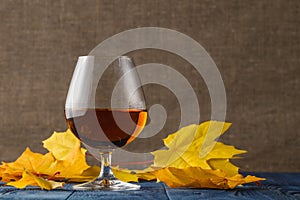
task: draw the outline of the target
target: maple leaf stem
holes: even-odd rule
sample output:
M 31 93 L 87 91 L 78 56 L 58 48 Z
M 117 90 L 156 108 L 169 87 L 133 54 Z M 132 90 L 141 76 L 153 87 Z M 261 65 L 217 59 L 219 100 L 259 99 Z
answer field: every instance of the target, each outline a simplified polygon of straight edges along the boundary
M 58 171 L 56 172 L 52 175 L 49 177 L 48 176 L 48 180 L 53 180 L 54 179 L 56 175 L 60 174 L 60 172 Z

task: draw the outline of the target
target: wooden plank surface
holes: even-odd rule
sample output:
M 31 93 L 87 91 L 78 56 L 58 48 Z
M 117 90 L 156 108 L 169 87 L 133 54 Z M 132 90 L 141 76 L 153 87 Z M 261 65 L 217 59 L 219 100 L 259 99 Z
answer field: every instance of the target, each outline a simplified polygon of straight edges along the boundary
M 175 189 L 169 188 L 163 183 L 149 182 L 144 182 L 140 183 L 141 187 L 141 190 L 135 191 L 121 191 L 117 192 L 103 191 L 75 191 L 71 189 L 71 184 L 67 184 L 64 188 L 51 191 L 42 190 L 32 187 L 22 190 L 17 189 L 3 185 L 0 188 L 0 199 L 73 199 L 71 200 L 80 199 L 131 199 L 129 200 L 138 199 L 170 199 L 174 200 L 195 199 L 218 199 L 222 200 L 231 199 L 240 199 L 244 200 L 253 199 L 275 199 L 282 200 L 286 199 L 293 200 L 300 200 L 300 173 L 251 173 L 251 174 L 267 178 L 267 180 L 262 182 L 262 185 L 250 184 L 238 187 L 233 190 L 198 189 L 193 189 L 179 188 Z

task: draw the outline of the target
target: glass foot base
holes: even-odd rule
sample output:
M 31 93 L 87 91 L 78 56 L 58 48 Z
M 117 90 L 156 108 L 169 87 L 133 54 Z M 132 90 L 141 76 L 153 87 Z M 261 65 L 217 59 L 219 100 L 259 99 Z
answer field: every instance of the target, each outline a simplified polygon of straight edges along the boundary
M 138 190 L 140 189 L 140 185 L 133 184 L 124 182 L 116 179 L 117 180 L 109 180 L 105 179 L 99 180 L 97 179 L 86 183 L 74 185 L 73 188 L 73 189 L 78 190 L 100 190 L 115 191 L 134 190 Z

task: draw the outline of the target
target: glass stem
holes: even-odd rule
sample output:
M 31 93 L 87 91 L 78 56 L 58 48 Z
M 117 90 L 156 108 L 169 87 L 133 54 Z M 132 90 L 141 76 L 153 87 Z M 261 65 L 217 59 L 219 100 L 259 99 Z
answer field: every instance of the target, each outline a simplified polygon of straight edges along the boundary
M 112 152 L 100 152 L 101 164 L 101 170 L 98 179 L 100 179 L 104 181 L 104 183 L 106 179 L 107 183 L 108 184 L 109 184 L 108 181 L 110 180 L 114 180 L 115 178 L 111 169 L 111 158 Z

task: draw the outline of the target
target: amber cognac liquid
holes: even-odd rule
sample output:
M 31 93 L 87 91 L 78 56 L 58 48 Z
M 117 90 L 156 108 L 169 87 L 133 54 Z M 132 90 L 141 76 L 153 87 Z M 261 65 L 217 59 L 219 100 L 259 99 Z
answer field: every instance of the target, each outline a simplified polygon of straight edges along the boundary
M 147 117 L 147 113 L 145 110 L 131 109 L 80 109 L 71 109 L 66 112 L 73 113 L 81 113 L 76 117 L 66 119 L 69 127 L 74 134 L 84 143 L 90 146 L 95 148 L 100 147 L 111 146 L 112 143 L 118 147 L 121 147 L 128 144 L 136 138 L 140 133 L 144 127 L 146 122 Z

